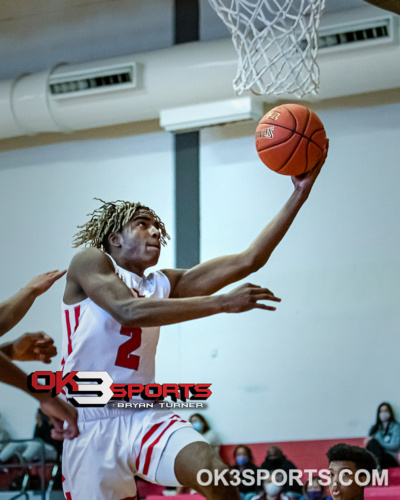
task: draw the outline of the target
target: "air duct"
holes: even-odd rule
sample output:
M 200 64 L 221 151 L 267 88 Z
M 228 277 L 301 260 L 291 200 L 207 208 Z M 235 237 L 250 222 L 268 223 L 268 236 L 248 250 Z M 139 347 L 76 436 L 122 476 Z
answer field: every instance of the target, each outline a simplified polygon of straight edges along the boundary
M 232 80 L 236 74 L 237 58 L 230 38 L 216 41 L 181 44 L 167 49 L 97 62 L 75 65 L 60 65 L 48 71 L 33 75 L 24 75 L 13 81 L 0 81 L 0 138 L 5 138 L 43 132 L 65 132 L 159 118 L 162 110 L 168 110 L 167 116 L 171 117 L 171 110 L 184 107 L 233 100 Z M 399 87 L 400 61 L 399 29 L 396 17 L 370 6 L 346 12 L 346 23 L 343 22 L 343 13 L 323 16 L 320 37 L 342 39 L 344 33 L 377 33 L 382 28 L 384 36 L 361 37 L 353 43 L 337 43 L 320 50 L 318 60 L 321 72 L 320 93 L 309 100 L 326 99 Z M 268 101 L 272 105 L 278 98 L 293 101 L 292 95 L 254 97 L 256 102 Z M 215 114 L 215 106 L 211 105 L 204 109 L 209 109 Z

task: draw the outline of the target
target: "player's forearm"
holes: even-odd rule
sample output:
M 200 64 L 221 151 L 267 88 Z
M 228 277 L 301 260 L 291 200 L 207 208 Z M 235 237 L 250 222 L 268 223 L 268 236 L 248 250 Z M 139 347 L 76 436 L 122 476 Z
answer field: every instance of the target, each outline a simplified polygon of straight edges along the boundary
M 26 314 L 32 305 L 37 296 L 37 293 L 33 287 L 24 287 L 16 294 L 4 302 L 0 304 L 0 336 L 2 336 L 15 326 Z
M 13 359 L 13 342 L 10 342 L 0 345 L 0 353 L 4 354 L 6 356 L 11 359 Z
M 247 250 L 243 253 L 245 260 L 251 262 L 251 266 L 252 273 L 265 265 L 275 248 L 276 248 L 287 232 L 304 202 L 307 200 L 308 193 L 296 189 L 281 210 L 265 228 Z
M 123 326 L 136 327 L 153 327 L 174 324 L 205 317 L 220 313 L 224 311 L 224 296 L 197 297 L 178 299 L 154 299 L 146 300 L 138 299 L 133 302 L 122 307 L 118 313 L 116 318 Z

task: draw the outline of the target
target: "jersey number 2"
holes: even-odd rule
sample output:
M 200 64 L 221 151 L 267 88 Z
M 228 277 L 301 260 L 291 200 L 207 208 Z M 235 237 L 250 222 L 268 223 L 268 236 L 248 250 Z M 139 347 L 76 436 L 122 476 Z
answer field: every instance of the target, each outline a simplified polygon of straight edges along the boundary
M 141 346 L 141 342 L 142 328 L 131 328 L 122 326 L 119 334 L 125 335 L 131 337 L 119 347 L 116 359 L 115 365 L 129 369 L 138 370 L 139 366 L 140 356 L 131 353 Z

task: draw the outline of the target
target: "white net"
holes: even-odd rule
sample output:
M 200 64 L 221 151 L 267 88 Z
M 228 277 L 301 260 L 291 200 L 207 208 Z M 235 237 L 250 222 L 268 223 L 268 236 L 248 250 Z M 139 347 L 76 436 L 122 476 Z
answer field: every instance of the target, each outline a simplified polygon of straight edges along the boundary
M 325 0 L 209 0 L 211 5 L 230 30 L 234 46 L 238 54 L 238 70 L 233 82 L 233 87 L 238 96 L 247 89 L 257 94 L 275 94 L 290 93 L 300 97 L 310 93 L 317 93 L 319 86 L 319 70 L 316 60 L 318 45 L 318 28 L 322 12 L 325 5 Z

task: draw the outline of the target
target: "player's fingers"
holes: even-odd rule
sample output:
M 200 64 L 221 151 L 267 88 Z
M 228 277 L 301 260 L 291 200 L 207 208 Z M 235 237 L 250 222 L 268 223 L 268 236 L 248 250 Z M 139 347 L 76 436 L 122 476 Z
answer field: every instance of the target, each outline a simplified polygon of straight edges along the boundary
M 55 346 L 51 345 L 52 346 L 39 347 L 35 347 L 34 349 L 34 353 L 40 356 L 52 357 L 56 355 L 57 354 L 57 350 Z
M 60 270 L 62 271 L 57 270 L 56 271 L 52 271 L 50 274 L 50 278 L 55 281 L 61 278 L 67 271 L 68 270 Z
M 254 306 L 254 308 L 256 308 L 271 311 L 275 311 L 276 309 L 276 307 L 270 306 L 266 306 L 268 305 L 256 303 Z
M 281 298 L 275 296 L 270 292 L 261 292 L 261 291 L 256 294 L 254 294 L 255 299 L 258 300 L 269 300 L 277 302 L 281 302 Z

